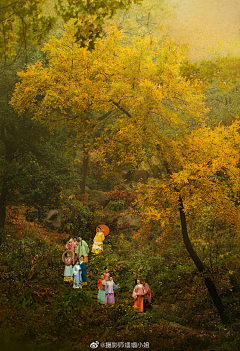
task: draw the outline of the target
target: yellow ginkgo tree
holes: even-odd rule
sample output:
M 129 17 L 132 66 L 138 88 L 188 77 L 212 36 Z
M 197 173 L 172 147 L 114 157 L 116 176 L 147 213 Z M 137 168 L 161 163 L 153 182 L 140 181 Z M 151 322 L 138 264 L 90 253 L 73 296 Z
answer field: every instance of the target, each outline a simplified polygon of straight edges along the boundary
M 45 45 L 43 49 L 46 55 L 46 62 L 38 62 L 28 67 L 26 71 L 19 73 L 20 81 L 17 85 L 11 103 L 20 114 L 27 110 L 33 114 L 33 118 L 40 121 L 53 129 L 57 126 L 63 126 L 70 130 L 74 130 L 78 140 L 84 144 L 85 154 L 84 160 L 88 160 L 88 151 L 97 150 L 102 161 L 111 157 L 112 164 L 105 162 L 103 166 L 106 172 L 111 171 L 124 162 L 135 166 L 143 158 L 142 143 L 146 140 L 163 152 L 167 146 L 169 137 L 186 132 L 189 124 L 196 125 L 200 122 L 202 113 L 205 109 L 200 85 L 198 81 L 191 83 L 181 77 L 180 68 L 183 57 L 181 50 L 173 43 L 169 41 L 160 44 L 151 37 L 134 38 L 131 45 L 124 46 L 121 40 L 122 34 L 115 26 L 106 28 L 104 37 L 96 41 L 95 50 L 90 51 L 77 43 L 75 38 L 76 26 L 69 22 L 61 39 L 53 37 Z M 138 157 L 131 157 L 131 149 Z

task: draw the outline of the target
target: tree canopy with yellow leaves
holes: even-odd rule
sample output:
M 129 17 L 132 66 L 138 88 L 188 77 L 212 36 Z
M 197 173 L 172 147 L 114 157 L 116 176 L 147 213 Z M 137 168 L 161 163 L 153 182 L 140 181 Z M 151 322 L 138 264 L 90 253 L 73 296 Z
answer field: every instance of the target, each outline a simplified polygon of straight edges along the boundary
M 98 145 L 108 145 L 107 149 L 102 146 L 102 155 L 106 153 L 113 158 L 115 147 L 118 152 L 118 162 L 130 160 L 131 148 L 139 152 L 140 146 L 145 139 L 160 149 L 164 149 L 167 138 L 177 132 L 181 133 L 187 130 L 189 123 L 197 125 L 201 120 L 201 116 L 205 109 L 201 87 L 197 80 L 193 85 L 181 77 L 180 70 L 183 55 L 180 49 L 172 42 L 168 41 L 161 44 L 149 37 L 134 39 L 131 45 L 123 46 L 121 42 L 121 32 L 115 27 L 110 27 L 103 38 L 96 41 L 95 50 L 90 51 L 80 46 L 75 39 L 76 26 L 68 24 L 61 40 L 53 37 L 45 45 L 43 49 L 47 57 L 47 63 L 37 62 L 25 71 L 19 73 L 20 81 L 16 86 L 15 92 L 11 101 L 12 106 L 21 114 L 26 110 L 30 110 L 34 114 L 34 118 L 53 128 L 60 125 L 75 130 L 81 140 L 87 138 L 104 125 L 105 133 L 99 133 Z M 114 111 L 119 113 L 107 123 L 104 116 L 108 116 Z M 93 141 L 87 146 L 91 149 Z

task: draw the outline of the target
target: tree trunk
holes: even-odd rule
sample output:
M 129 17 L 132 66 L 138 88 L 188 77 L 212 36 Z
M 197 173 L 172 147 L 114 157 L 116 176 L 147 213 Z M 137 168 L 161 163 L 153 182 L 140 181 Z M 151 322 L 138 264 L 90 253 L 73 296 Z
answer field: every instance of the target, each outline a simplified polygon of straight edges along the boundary
M 2 244 L 3 236 L 3 232 L 5 223 L 6 215 L 6 205 L 7 191 L 3 186 L 0 196 L 0 245 Z
M 90 156 L 88 152 L 84 151 L 83 163 L 82 168 L 82 179 L 80 185 L 82 195 L 83 194 L 85 194 L 85 189 L 87 177 L 88 169 L 90 160 Z
M 188 235 L 187 229 L 186 216 L 185 216 L 183 204 L 182 199 L 180 193 L 179 195 L 179 207 L 181 222 L 182 231 L 183 239 L 185 246 L 187 250 L 195 264 L 199 272 L 203 273 L 205 284 L 211 296 L 220 316 L 221 320 L 225 326 L 229 322 L 227 317 L 224 311 L 224 307 L 221 299 L 217 292 L 215 285 L 201 261 L 197 254 L 193 248 Z

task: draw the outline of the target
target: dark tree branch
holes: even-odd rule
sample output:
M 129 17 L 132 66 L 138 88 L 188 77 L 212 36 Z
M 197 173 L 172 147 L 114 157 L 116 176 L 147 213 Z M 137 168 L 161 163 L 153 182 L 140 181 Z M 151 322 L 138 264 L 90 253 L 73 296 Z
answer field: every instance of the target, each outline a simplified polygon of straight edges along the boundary
M 97 119 L 98 121 L 102 121 L 108 117 L 113 111 L 114 110 L 111 110 L 101 116 Z
M 185 246 L 191 258 L 194 262 L 196 266 L 200 273 L 202 273 L 205 281 L 205 284 L 212 299 L 216 308 L 217 308 L 220 317 L 223 324 L 226 325 L 230 322 L 229 321 L 225 313 L 223 304 L 221 299 L 217 291 L 214 283 L 209 274 L 207 270 L 204 266 L 197 254 L 193 248 L 188 235 L 186 218 L 184 210 L 182 198 L 179 192 L 178 193 L 179 208 L 181 223 L 183 239 Z
M 132 118 L 132 115 L 123 107 L 119 105 L 120 104 L 112 100 L 109 101 L 113 103 L 113 105 L 115 105 L 117 107 L 129 117 Z
M 8 5 L 0 7 L 0 11 L 4 9 L 7 9 L 9 7 L 14 6 L 20 1 L 18 0 Z
M 0 19 L 0 23 L 2 23 L 6 21 L 8 19 L 12 17 L 15 13 L 14 10 L 9 16 L 1 20 Z

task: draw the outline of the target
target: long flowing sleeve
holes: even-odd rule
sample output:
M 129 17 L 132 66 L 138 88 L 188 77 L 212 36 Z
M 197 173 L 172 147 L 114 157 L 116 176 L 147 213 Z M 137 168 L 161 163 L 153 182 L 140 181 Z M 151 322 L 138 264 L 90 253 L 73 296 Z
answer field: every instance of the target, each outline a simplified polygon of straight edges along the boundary
M 74 276 L 78 276 L 78 271 L 76 267 L 77 266 L 74 266 L 73 271 Z
M 102 289 L 102 281 L 100 278 L 97 283 L 97 285 L 98 289 Z
M 149 303 L 151 303 L 151 291 L 149 286 L 146 282 L 145 284 L 146 293 L 146 297 Z
M 118 290 L 118 286 L 114 283 L 113 285 L 113 289 L 116 290 Z
M 85 251 L 88 256 L 89 253 L 89 249 L 88 245 L 84 240 Z
M 138 296 L 138 288 L 136 285 L 133 291 L 132 298 L 133 296 L 134 300 L 136 300 Z
M 80 243 L 78 243 L 78 245 L 75 250 L 75 254 L 79 254 L 80 252 Z

